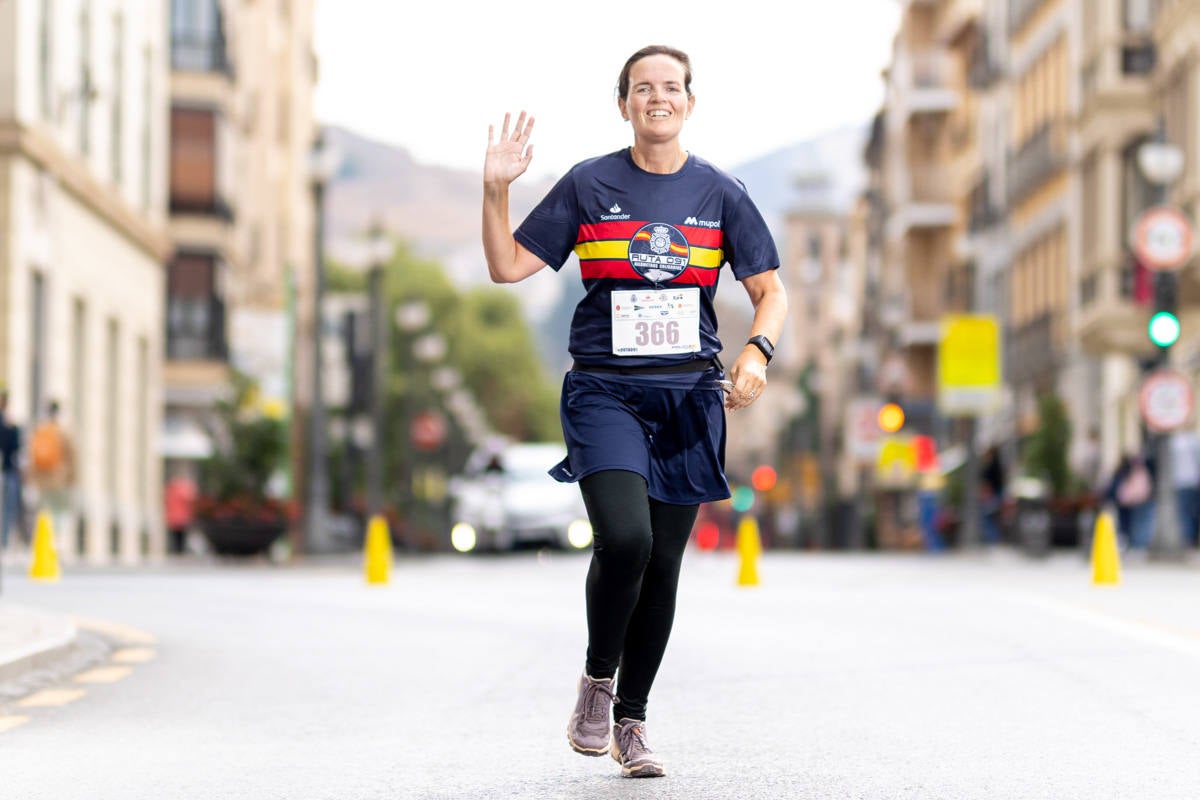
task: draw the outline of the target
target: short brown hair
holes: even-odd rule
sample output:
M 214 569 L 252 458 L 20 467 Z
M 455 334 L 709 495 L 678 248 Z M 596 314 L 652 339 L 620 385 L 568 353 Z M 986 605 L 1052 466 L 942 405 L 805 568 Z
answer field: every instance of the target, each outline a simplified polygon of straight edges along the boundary
M 642 48 L 636 52 L 625 62 L 619 77 L 617 88 L 618 97 L 627 98 L 629 90 L 630 73 L 634 64 L 644 58 L 655 55 L 666 55 L 676 60 L 683 66 L 685 75 L 684 82 L 685 91 L 688 96 L 692 95 L 691 89 L 692 73 L 690 59 L 687 54 L 680 50 L 664 45 L 651 45 Z

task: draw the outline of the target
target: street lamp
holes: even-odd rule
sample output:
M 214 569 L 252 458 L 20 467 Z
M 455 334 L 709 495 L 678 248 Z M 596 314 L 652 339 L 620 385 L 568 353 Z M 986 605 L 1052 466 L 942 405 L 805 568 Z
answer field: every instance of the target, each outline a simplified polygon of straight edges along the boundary
M 410 300 L 398 306 L 395 317 L 397 326 L 404 332 L 410 334 L 414 333 L 427 325 L 431 317 L 430 309 L 424 301 L 418 300 Z
M 1173 494 L 1174 472 L 1171 443 L 1172 433 L 1160 433 L 1155 436 L 1156 461 L 1155 522 L 1151 550 L 1158 556 L 1171 559 L 1182 558 L 1184 554 L 1180 523 Z M 1144 177 L 1155 189 L 1155 205 L 1164 207 L 1169 201 L 1169 188 L 1182 174 L 1184 167 L 1184 155 L 1181 148 L 1167 141 L 1164 121 L 1160 116 L 1155 136 L 1141 145 L 1136 154 L 1137 164 Z M 1175 319 L 1174 308 L 1168 308 L 1165 314 L 1158 314 L 1149 334 L 1159 349 L 1157 362 L 1162 365 L 1170 365 L 1170 345 L 1179 334 L 1168 336 L 1163 328 Z M 1159 270 L 1155 275 L 1155 296 L 1174 298 L 1177 285 L 1177 273 L 1173 270 Z
M 383 393 L 386 373 L 384 352 L 388 338 L 387 324 L 384 312 L 385 305 L 383 272 L 385 264 L 391 257 L 395 248 L 378 220 L 370 229 L 368 239 L 368 257 L 370 261 L 369 281 L 371 376 L 370 380 L 369 411 L 371 422 L 371 440 L 367 466 L 367 511 L 369 516 L 380 513 L 382 509 L 382 447 L 384 430 Z
M 340 162 L 340 156 L 335 149 L 327 145 L 322 131 L 314 142 L 310 156 L 309 175 L 313 198 L 314 224 L 313 260 L 314 266 L 311 367 L 312 383 L 309 432 L 308 490 L 306 494 L 305 525 L 305 550 L 310 553 L 323 551 L 328 540 L 327 521 L 326 517 L 330 498 L 329 477 L 327 471 L 328 432 L 324 399 L 323 350 L 324 329 L 323 308 L 325 288 L 324 237 L 324 202 L 325 188 L 335 174 Z
M 431 382 L 434 387 L 441 392 L 445 393 L 453 390 L 458 387 L 461 382 L 461 375 L 454 367 L 444 366 L 434 370 L 431 376 Z
M 447 350 L 447 345 L 443 336 L 434 332 L 425 334 L 412 343 L 413 352 L 418 360 L 427 365 L 435 364 L 445 357 Z

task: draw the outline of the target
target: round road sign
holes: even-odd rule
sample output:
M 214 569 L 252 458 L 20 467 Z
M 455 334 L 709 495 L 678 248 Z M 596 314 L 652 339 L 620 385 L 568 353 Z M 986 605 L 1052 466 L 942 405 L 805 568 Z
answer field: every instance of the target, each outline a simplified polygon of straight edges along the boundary
M 1190 383 L 1185 376 L 1172 370 L 1160 370 L 1148 376 L 1143 382 L 1139 395 L 1139 403 L 1142 415 L 1147 425 L 1152 431 L 1161 433 L 1176 430 L 1183 426 L 1191 416 L 1193 408 L 1193 391 Z
M 1139 261 L 1149 269 L 1158 270 L 1169 270 L 1176 269 L 1188 260 L 1192 253 L 1193 239 L 1192 225 L 1186 215 L 1176 208 L 1165 206 L 1159 206 L 1147 210 L 1139 217 L 1134 229 L 1134 251 Z
M 446 420 L 441 414 L 435 411 L 423 411 L 414 416 L 411 424 L 410 435 L 413 445 L 424 451 L 432 451 L 438 449 L 445 440 L 447 432 Z

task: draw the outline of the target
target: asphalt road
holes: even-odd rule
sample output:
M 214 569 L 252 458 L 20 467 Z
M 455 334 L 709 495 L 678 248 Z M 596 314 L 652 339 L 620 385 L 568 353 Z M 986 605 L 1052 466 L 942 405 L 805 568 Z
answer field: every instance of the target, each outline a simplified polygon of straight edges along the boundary
M 584 651 L 582 555 L 524 553 L 502 558 L 442 557 L 401 561 L 387 587 L 367 587 L 353 562 L 303 567 L 176 565 L 152 571 L 73 572 L 55 585 L 35 585 L 10 574 L 4 600 L 126 625 L 148 637 L 117 649 L 142 654 L 99 682 L 65 681 L 58 687 L 78 694 L 65 704 L 23 709 L 0 705 L 0 717 L 22 714 L 28 721 L 0 734 L 0 797 L 16 800 L 373 798 L 779 798 L 1195 800 L 1200 789 L 1200 566 L 1127 565 L 1122 587 L 1092 587 L 1086 565 L 1070 555 L 1038 563 L 1002 553 L 975 557 L 767 554 L 758 588 L 735 587 L 736 555 L 691 552 L 686 558 L 676 630 L 648 711 L 650 740 L 667 762 L 668 778 L 649 781 L 622 780 L 612 759 L 580 757 L 569 750 L 563 733 Z

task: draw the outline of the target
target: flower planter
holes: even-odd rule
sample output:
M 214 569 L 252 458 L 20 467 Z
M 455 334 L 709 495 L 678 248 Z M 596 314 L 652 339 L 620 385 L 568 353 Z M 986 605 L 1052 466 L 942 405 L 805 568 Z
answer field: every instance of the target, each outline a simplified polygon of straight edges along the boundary
M 283 520 L 271 520 L 241 519 L 213 519 L 201 521 L 200 526 L 212 549 L 217 555 L 244 556 L 251 556 L 263 553 L 287 530 L 287 523 Z

